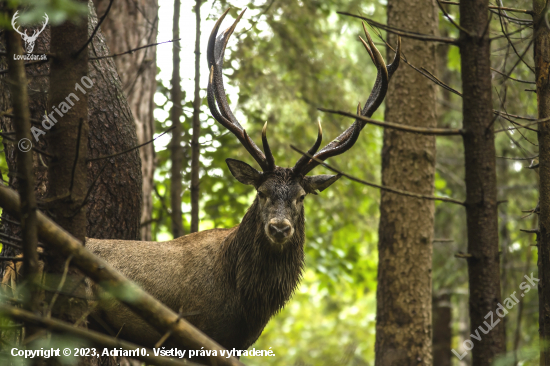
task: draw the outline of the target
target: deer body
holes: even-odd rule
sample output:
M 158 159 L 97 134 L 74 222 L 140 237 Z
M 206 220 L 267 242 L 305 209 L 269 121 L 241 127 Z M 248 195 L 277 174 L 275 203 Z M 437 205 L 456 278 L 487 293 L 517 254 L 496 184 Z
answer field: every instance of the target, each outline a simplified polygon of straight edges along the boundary
M 300 279 L 304 260 L 304 230 L 303 209 L 293 237 L 289 240 L 284 251 L 273 250 L 272 244 L 259 227 L 258 222 L 261 216 L 258 211 L 260 205 L 257 199 L 244 217 L 241 224 L 231 229 L 214 229 L 188 235 L 166 242 L 152 242 L 87 239 L 87 247 L 137 283 L 144 289 L 176 312 L 182 311 L 183 317 L 227 349 L 246 349 L 254 343 L 273 314 L 277 312 L 291 296 Z M 142 344 L 153 346 L 162 336 L 126 307 L 115 300 L 101 301 L 96 313 L 117 333 L 122 328 L 121 337 Z
M 317 140 L 307 154 L 302 156 L 292 168 L 276 167 L 266 136 L 267 122 L 262 131 L 263 151 L 254 143 L 232 113 L 225 94 L 222 72 L 224 52 L 228 41 L 243 13 L 231 27 L 218 36 L 218 30 L 227 11 L 216 23 L 209 39 L 207 54 L 210 75 L 207 91 L 208 105 L 213 117 L 239 140 L 261 168 L 261 172 L 241 161 L 225 159 L 232 175 L 240 182 L 254 187 L 258 194 L 239 226 L 230 229 L 216 229 L 188 235 L 164 243 L 129 241 L 88 239 L 86 246 L 168 306 L 226 348 L 246 349 L 255 342 L 271 317 L 284 306 L 299 283 L 304 263 L 304 248 L 305 225 L 303 201 L 306 195 L 322 191 L 339 179 L 340 175 L 306 175 L 324 160 L 343 153 L 354 145 L 365 123 L 358 119 L 339 136 L 320 150 L 322 131 L 320 123 Z M 121 329 L 121 336 L 140 344 L 153 345 L 162 337 L 124 306 L 112 300 L 101 300 L 95 314 L 103 319 L 115 333 Z M 397 69 L 400 57 L 399 42 L 393 63 L 387 66 L 364 27 L 368 42 L 361 39 L 378 70 L 377 78 L 372 92 L 363 108 L 358 108 L 358 114 L 370 117 L 383 101 L 392 74 Z

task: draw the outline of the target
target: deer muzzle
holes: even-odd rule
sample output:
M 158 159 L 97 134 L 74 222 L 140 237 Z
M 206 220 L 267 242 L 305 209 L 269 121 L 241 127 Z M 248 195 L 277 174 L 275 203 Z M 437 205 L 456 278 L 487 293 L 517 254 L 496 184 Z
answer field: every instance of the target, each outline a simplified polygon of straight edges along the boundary
M 285 219 L 271 219 L 267 225 L 266 230 L 267 235 L 270 240 L 275 244 L 281 245 L 285 243 L 293 234 L 294 230 L 289 220 Z

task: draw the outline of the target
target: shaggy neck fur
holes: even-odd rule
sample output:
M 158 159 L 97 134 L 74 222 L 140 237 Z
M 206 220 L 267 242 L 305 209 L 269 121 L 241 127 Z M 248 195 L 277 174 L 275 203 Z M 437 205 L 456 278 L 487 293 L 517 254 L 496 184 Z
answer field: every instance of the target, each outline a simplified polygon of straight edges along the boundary
M 292 295 L 301 278 L 304 265 L 305 222 L 303 209 L 295 224 L 295 233 L 283 247 L 282 251 L 274 251 L 270 242 L 265 234 L 260 212 L 260 205 L 257 197 L 254 202 L 235 231 L 227 237 L 222 262 L 226 264 L 226 271 L 230 285 L 234 287 L 240 297 L 240 301 L 243 306 L 243 311 L 248 327 L 263 327 L 271 317 L 282 308 Z

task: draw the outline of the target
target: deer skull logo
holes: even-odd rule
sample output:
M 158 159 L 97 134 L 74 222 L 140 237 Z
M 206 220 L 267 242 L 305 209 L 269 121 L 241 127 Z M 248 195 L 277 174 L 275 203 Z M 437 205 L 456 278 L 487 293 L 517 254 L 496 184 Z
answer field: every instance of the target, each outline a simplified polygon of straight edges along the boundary
M 49 19 L 47 14 L 44 15 L 45 21 L 43 24 L 42 29 L 38 30 L 34 30 L 33 36 L 28 36 L 26 32 L 21 32 L 15 22 L 18 17 L 18 11 L 16 11 L 12 18 L 12 22 L 11 23 L 14 30 L 21 35 L 23 40 L 24 40 L 26 52 L 28 53 L 32 53 L 34 48 L 35 42 L 38 36 L 42 33 L 45 28 L 47 24 Z

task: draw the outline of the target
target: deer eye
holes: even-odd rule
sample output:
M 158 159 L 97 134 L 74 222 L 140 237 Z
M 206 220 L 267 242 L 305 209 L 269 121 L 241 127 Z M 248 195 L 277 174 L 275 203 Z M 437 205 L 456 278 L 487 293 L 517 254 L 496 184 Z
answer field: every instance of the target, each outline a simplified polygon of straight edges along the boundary
M 257 191 L 259 198 L 263 199 L 267 197 L 266 196 L 263 192 L 259 191 Z
M 306 195 L 305 194 L 301 196 L 300 196 L 298 200 L 298 202 L 303 202 L 305 198 Z

